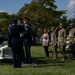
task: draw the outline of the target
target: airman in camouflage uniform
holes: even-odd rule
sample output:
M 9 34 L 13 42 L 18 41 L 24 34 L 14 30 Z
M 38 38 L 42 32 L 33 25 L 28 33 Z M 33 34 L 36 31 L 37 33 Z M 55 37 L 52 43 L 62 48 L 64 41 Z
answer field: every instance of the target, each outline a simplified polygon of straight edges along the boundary
M 65 29 L 64 29 L 62 24 L 59 24 L 58 37 L 58 48 L 61 54 L 61 61 L 64 61 L 65 59 L 65 47 L 66 37 L 66 33 Z
M 69 34 L 68 32 L 69 40 L 70 44 L 71 52 L 74 58 L 75 58 L 75 28 L 72 26 L 75 24 L 71 23 L 69 26 Z
M 53 53 L 53 59 L 56 60 L 57 53 L 56 42 L 56 31 L 58 28 L 57 26 L 56 30 L 54 26 L 52 28 L 51 26 L 50 33 L 50 39 L 51 45 L 51 49 Z

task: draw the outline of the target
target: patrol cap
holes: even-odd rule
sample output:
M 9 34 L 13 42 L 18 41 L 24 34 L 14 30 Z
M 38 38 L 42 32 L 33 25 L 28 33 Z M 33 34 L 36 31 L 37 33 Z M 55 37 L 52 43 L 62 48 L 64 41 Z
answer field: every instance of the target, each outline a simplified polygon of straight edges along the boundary
M 75 24 L 71 23 L 70 22 L 69 26 L 73 26 Z
M 53 26 L 50 28 L 54 30 L 55 28 L 55 26 Z
M 27 18 L 22 19 L 24 20 L 28 20 L 29 21 L 31 19 Z
M 63 24 L 61 23 L 58 25 L 63 26 Z

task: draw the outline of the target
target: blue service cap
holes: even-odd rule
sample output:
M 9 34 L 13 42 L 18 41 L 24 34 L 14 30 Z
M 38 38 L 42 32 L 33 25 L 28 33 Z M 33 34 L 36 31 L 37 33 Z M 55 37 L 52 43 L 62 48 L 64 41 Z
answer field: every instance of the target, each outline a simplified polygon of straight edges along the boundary
M 18 18 L 18 20 L 24 20 L 22 18 Z
M 25 18 L 22 20 L 28 20 L 29 22 L 30 18 Z
M 12 18 L 11 21 L 16 22 L 17 20 L 17 18 Z

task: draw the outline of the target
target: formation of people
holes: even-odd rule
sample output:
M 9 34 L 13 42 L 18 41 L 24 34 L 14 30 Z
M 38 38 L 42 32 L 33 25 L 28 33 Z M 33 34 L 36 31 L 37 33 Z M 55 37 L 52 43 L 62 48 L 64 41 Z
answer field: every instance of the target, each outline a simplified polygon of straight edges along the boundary
M 21 62 L 27 63 L 28 64 L 32 64 L 31 55 L 31 54 L 30 50 L 32 41 L 31 28 L 31 24 L 30 26 L 29 21 L 31 19 L 27 18 L 23 18 L 25 19 L 20 18 L 16 19 L 18 18 L 12 18 L 8 28 L 8 47 L 11 47 L 12 51 L 13 63 L 14 68 L 20 68 L 21 66 Z M 57 51 L 60 52 L 61 56 L 61 61 L 65 61 L 66 53 L 65 54 L 66 40 L 68 36 L 70 44 L 69 48 L 71 49 L 71 53 L 74 58 L 75 58 L 75 30 L 74 25 L 73 23 L 69 24 L 69 26 L 65 29 L 63 25 L 63 24 L 60 23 L 55 29 L 55 26 L 51 27 L 49 30 L 46 28 L 45 27 L 44 32 L 42 36 L 41 35 L 42 44 L 44 48 L 45 52 L 47 58 L 49 58 L 49 47 L 50 45 L 53 55 L 53 60 L 56 60 L 58 54 Z M 26 48 L 23 48 L 23 44 L 24 46 Z
M 65 61 L 66 55 L 66 49 L 65 51 L 66 47 L 66 42 L 67 38 L 70 40 L 68 40 L 70 44 L 69 47 L 71 53 L 73 58 L 75 58 L 75 31 L 74 24 L 73 23 L 69 24 L 69 26 L 65 29 L 63 25 L 63 24 L 60 23 L 55 29 L 55 26 L 52 26 L 48 31 L 45 27 L 44 32 L 44 33 L 41 37 L 43 47 L 44 47 L 45 52 L 47 59 L 49 56 L 49 45 L 50 47 L 50 48 L 53 54 L 53 59 L 56 60 L 58 53 L 58 51 L 61 55 L 61 61 Z
M 12 55 L 13 63 L 14 68 L 21 68 L 21 62 L 22 62 L 30 64 L 32 63 L 30 50 L 31 44 L 32 41 L 30 40 L 32 39 L 31 36 L 31 27 L 29 23 L 29 20 L 31 19 L 27 18 L 23 18 L 25 19 L 20 18 L 16 19 L 18 18 L 12 18 L 11 21 L 12 21 L 10 25 L 9 23 L 8 32 L 8 47 L 11 47 L 12 51 Z M 23 42 L 24 43 L 25 51 L 23 48 Z M 25 57 L 26 54 L 26 59 Z

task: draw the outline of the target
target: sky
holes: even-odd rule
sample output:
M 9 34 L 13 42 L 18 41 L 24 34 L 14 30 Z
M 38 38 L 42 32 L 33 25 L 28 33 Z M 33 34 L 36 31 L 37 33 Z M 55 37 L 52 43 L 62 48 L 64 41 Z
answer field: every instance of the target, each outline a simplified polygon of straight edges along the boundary
M 6 12 L 10 14 L 17 13 L 20 9 L 20 8 L 24 6 L 24 3 L 29 3 L 33 0 L 1 0 L 0 3 L 0 12 Z M 75 0 L 54 0 L 56 1 L 55 4 L 58 8 L 56 9 L 59 10 L 68 10 L 66 16 L 67 14 L 68 18 L 74 18 L 75 12 Z

